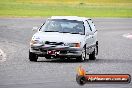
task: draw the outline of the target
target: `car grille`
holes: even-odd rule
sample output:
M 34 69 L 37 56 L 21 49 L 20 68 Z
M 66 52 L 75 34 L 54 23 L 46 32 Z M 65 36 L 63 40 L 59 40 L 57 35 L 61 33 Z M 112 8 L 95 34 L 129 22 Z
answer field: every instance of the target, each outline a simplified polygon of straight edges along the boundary
M 63 45 L 65 43 L 61 42 L 52 42 L 46 41 L 45 44 L 52 45 Z

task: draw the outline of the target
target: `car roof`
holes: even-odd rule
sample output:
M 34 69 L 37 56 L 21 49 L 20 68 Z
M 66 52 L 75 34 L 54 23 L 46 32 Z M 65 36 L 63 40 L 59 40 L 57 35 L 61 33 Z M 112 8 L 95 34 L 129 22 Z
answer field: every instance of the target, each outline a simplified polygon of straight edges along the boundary
M 48 19 L 64 19 L 71 20 L 84 21 L 90 19 L 90 18 L 83 17 L 73 16 L 50 16 L 52 17 Z

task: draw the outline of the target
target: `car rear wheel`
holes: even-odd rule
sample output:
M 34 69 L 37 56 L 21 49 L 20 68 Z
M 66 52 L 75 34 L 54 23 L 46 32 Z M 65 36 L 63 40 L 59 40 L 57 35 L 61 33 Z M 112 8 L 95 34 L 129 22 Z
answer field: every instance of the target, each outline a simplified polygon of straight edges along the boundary
M 89 60 L 96 60 L 96 56 L 98 53 L 98 46 L 96 46 L 94 50 L 89 56 Z
M 85 61 L 86 57 L 86 48 L 84 47 L 82 51 L 82 53 L 80 57 L 76 58 L 76 60 L 81 62 Z
M 35 54 L 29 51 L 29 60 L 32 61 L 37 62 L 38 56 Z

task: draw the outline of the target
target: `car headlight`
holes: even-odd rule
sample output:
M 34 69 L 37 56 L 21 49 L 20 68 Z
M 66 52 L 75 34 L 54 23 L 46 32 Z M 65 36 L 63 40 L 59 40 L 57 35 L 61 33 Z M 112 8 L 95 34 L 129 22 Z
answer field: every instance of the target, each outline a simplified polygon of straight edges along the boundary
M 80 47 L 80 43 L 65 43 L 66 46 L 73 47 Z
M 40 41 L 38 40 L 31 40 L 30 43 L 30 45 L 36 44 L 40 44 Z

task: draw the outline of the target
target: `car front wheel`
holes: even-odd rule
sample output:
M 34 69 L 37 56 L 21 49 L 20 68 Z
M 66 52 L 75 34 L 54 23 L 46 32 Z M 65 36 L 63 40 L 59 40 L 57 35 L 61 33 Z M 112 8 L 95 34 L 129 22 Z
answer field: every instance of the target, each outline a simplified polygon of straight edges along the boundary
M 76 58 L 76 60 L 81 62 L 85 61 L 86 57 L 86 48 L 84 47 L 82 51 L 82 53 L 80 57 Z
M 29 51 L 29 60 L 32 61 L 37 62 L 38 56 L 35 54 Z

